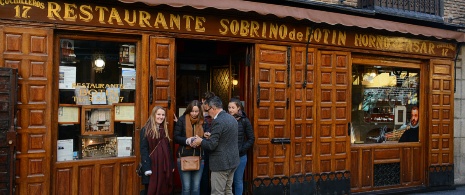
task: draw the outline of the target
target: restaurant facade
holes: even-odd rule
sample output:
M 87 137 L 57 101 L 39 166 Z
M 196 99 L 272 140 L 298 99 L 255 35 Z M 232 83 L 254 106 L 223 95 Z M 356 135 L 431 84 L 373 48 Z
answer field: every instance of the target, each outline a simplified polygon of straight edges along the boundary
M 256 142 L 249 152 L 244 183 L 248 194 L 302 194 L 400 192 L 438 188 L 450 189 L 454 184 L 454 67 L 459 43 L 465 42 L 465 34 L 454 30 L 421 26 L 332 12 L 243 1 L 195 2 L 143 0 L 136 2 L 126 0 L 114 1 L 30 1 L 0 0 L 0 62 L 2 81 L 19 87 L 7 88 L 3 103 L 15 117 L 9 117 L 4 133 L 7 168 L 3 191 L 18 194 L 138 194 L 143 187 L 135 170 L 140 160 L 139 134 L 153 107 L 162 106 L 166 109 L 169 128 L 172 136 L 175 115 L 180 117 L 191 100 L 200 99 L 206 91 L 213 91 L 226 104 L 231 97 L 239 97 L 253 126 Z M 179 178 L 175 178 L 176 190 L 181 190 Z

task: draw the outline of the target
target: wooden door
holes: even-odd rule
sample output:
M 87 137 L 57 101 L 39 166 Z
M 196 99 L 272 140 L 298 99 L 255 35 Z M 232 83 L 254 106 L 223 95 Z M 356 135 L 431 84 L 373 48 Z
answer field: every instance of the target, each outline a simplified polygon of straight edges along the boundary
M 316 114 L 316 143 L 314 172 L 319 174 L 318 183 L 318 188 L 321 194 L 350 193 L 350 138 L 348 135 L 348 124 L 351 120 L 350 108 L 351 106 L 351 70 L 350 53 L 346 52 L 328 51 L 320 51 L 318 57 L 318 66 L 316 76 L 317 83 L 316 102 L 318 102 Z
M 319 103 L 317 106 L 317 137 L 317 144 L 318 148 L 316 152 L 318 155 L 318 160 L 315 172 L 323 173 L 328 172 L 337 172 L 350 170 L 350 163 L 349 159 L 350 149 L 350 138 L 348 135 L 348 124 L 350 121 L 351 83 L 349 83 L 351 77 L 350 54 L 346 52 L 320 51 L 319 55 L 318 84 L 317 100 Z
M 0 31 L 0 67 L 10 67 L 18 70 L 18 103 L 17 122 L 17 134 L 16 175 L 16 193 L 21 194 L 50 194 L 50 180 L 51 176 L 50 171 L 52 143 L 51 144 L 52 130 L 51 126 L 52 118 L 52 85 L 53 77 L 52 72 L 53 30 L 33 28 L 3 27 Z
M 454 157 L 453 144 L 454 134 L 453 136 L 454 99 L 454 69 L 453 62 L 449 60 L 432 60 L 430 63 L 430 85 L 431 91 L 428 95 L 429 102 L 428 119 L 429 123 L 428 128 L 428 151 L 429 161 L 429 186 L 450 186 L 454 185 L 454 170 L 453 161 Z
M 166 116 L 169 123 L 169 129 L 172 129 L 173 122 L 173 114 L 177 112 L 175 112 L 175 52 L 175 43 L 173 38 L 155 37 L 150 37 L 150 46 L 149 85 L 149 103 L 148 114 L 150 114 L 153 107 L 158 106 L 164 107 L 167 111 Z M 172 137 L 172 131 L 170 136 Z
M 17 91 L 17 73 L 16 69 L 6 68 L 0 68 L 0 131 L 0 167 L 2 167 L 0 174 L 0 194 L 14 194 L 15 185 L 14 181 L 15 175 L 16 131 L 16 129 L 14 121 L 16 117 L 16 105 L 17 101 L 16 97 Z
M 291 146 L 292 146 L 290 162 L 290 176 L 302 176 L 313 173 L 313 169 L 315 148 L 314 144 L 315 142 L 315 99 L 314 100 L 315 84 L 314 76 L 315 70 L 315 49 L 311 48 L 306 53 L 304 47 L 294 47 L 292 50 L 292 69 L 291 74 L 290 103 L 290 115 L 291 139 Z M 308 67 L 304 67 L 306 63 Z
M 290 145 L 282 143 L 273 144 L 272 141 L 282 139 L 290 139 L 290 130 L 288 121 L 290 117 L 288 106 L 289 101 L 288 96 L 288 73 L 287 73 L 289 53 L 288 48 L 284 46 L 275 46 L 258 44 L 255 48 L 255 59 L 254 84 L 256 93 L 254 96 L 254 120 L 255 142 L 253 156 L 253 178 L 269 178 L 289 176 L 290 152 Z

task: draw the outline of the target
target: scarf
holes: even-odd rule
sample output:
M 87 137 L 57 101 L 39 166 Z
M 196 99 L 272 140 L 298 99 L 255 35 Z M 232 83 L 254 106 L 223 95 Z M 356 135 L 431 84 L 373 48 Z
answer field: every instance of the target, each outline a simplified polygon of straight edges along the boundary
M 185 126 L 186 132 L 186 138 L 192 137 L 196 135 L 200 136 L 198 137 L 203 137 L 204 133 L 203 126 L 202 126 L 204 122 L 203 120 L 199 120 L 199 118 L 193 119 L 190 114 L 186 114 L 186 128 Z M 193 124 L 195 128 L 193 131 Z

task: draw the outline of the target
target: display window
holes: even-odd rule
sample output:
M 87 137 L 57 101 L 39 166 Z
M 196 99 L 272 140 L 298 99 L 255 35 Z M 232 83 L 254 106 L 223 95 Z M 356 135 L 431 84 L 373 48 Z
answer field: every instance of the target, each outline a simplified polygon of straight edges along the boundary
M 135 128 L 134 119 L 136 83 L 136 42 L 127 42 L 75 39 L 59 38 L 59 76 L 58 83 L 59 91 L 57 149 L 57 161 L 63 161 L 93 158 L 122 157 L 134 155 L 134 134 Z
M 420 95 L 420 69 L 383 66 L 354 65 L 352 75 L 352 109 L 351 138 L 351 142 L 356 144 L 379 143 L 390 143 L 419 142 L 419 134 L 421 131 L 419 127 L 419 118 L 421 117 L 419 111 Z

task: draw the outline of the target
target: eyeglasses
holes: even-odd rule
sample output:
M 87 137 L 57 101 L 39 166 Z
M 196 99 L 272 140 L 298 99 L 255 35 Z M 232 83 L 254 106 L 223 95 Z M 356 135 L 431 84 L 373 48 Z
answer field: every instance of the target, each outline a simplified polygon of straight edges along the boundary
M 212 109 L 212 107 L 208 107 L 210 108 L 203 110 L 206 112 L 207 112 Z

